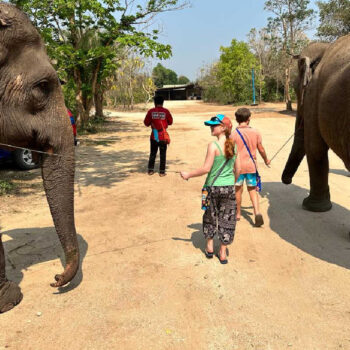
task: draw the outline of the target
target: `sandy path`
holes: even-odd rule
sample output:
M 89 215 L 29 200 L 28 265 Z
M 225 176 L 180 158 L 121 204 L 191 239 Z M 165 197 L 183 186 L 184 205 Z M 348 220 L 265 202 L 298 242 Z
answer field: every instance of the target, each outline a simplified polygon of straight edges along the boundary
M 167 105 L 173 112 L 175 123 L 169 130 L 173 141 L 168 152 L 168 177 L 145 176 L 149 144 L 149 130 L 141 126 L 144 114 L 115 112 L 104 133 L 87 137 L 91 139 L 107 139 L 111 142 L 85 142 L 77 149 L 76 222 L 83 259 L 82 271 L 68 288 L 58 291 L 50 287 L 54 274 L 61 271 L 61 251 L 41 186 L 36 192 L 1 198 L 1 225 L 9 260 L 7 265 L 8 277 L 20 283 L 24 296 L 22 303 L 12 311 L 0 316 L 0 348 L 23 349 L 249 349 L 350 349 L 350 218 L 349 211 L 350 181 L 341 161 L 331 152 L 330 157 L 330 184 L 334 210 L 323 214 L 304 212 L 300 206 L 308 188 L 308 175 L 305 160 L 299 170 L 294 184 L 288 187 L 280 184 L 280 175 L 290 147 L 283 150 L 268 170 L 259 160 L 264 188 L 260 202 L 266 225 L 262 228 L 252 228 L 252 211 L 245 191 L 243 219 L 239 223 L 227 266 L 221 266 L 216 258 L 208 262 L 203 255 L 204 243 L 201 231 L 200 189 L 205 178 L 196 178 L 184 183 L 174 171 L 199 166 L 204 159 L 206 145 L 211 137 L 202 122 L 216 111 L 223 111 L 233 118 L 233 108 L 210 106 L 192 100 L 185 105 L 174 102 Z M 293 132 L 294 118 L 270 111 L 254 114 L 252 124 L 261 130 L 266 151 L 271 156 Z M 34 183 L 40 183 L 34 170 Z M 264 108 L 277 108 L 274 104 Z

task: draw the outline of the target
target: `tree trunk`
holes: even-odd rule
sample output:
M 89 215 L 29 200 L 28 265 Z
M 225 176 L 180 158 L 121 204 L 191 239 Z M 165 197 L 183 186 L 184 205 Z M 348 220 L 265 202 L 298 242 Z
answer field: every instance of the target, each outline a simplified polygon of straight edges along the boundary
M 261 72 L 260 71 L 259 91 L 259 104 L 263 103 L 262 102 L 262 81 L 263 81 Z
M 77 126 L 81 126 L 82 122 L 82 116 L 84 113 L 84 109 L 82 101 L 82 92 L 81 87 L 82 85 L 81 76 L 80 72 L 78 68 L 75 68 L 73 72 L 74 81 L 76 86 L 76 122 Z
M 133 86 L 133 79 L 132 75 L 130 75 L 129 82 L 129 88 L 130 104 L 130 108 L 132 111 L 134 107 L 134 103 Z
M 95 114 L 96 117 L 102 118 L 104 117 L 103 110 L 103 104 L 104 96 L 103 91 L 99 83 L 96 89 L 94 96 Z
M 88 91 L 84 92 L 82 90 L 83 81 L 81 76 L 81 72 L 78 66 L 74 70 L 74 80 L 76 85 L 77 91 L 76 99 L 77 107 L 77 125 L 83 128 L 87 125 L 90 117 L 90 112 L 93 105 L 95 94 L 100 89 L 96 89 L 97 83 L 98 85 L 97 78 L 101 64 L 101 60 L 99 60 L 93 72 L 91 86 L 91 90 L 89 93 Z
M 77 111 L 76 116 L 76 122 L 78 127 L 80 127 L 84 128 L 87 124 L 90 116 L 90 112 L 92 105 L 92 98 L 83 95 L 82 86 L 81 74 L 79 68 L 74 69 L 74 78 L 76 86 L 77 91 L 76 100 Z
M 288 67 L 285 72 L 285 96 L 286 106 L 286 110 L 291 111 L 292 111 L 292 103 L 290 95 L 290 67 Z

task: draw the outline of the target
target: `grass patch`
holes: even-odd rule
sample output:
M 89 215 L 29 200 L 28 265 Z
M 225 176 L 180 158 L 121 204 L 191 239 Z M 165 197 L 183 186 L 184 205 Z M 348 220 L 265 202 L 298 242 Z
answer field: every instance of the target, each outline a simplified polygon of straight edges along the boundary
M 5 180 L 0 180 L 0 196 L 8 194 L 14 191 L 14 190 L 16 186 L 11 181 Z
M 95 134 L 101 131 L 103 126 L 105 122 L 105 118 L 95 117 L 94 117 L 90 119 L 84 127 L 80 127 L 78 131 L 79 131 L 79 135 L 82 135 Z

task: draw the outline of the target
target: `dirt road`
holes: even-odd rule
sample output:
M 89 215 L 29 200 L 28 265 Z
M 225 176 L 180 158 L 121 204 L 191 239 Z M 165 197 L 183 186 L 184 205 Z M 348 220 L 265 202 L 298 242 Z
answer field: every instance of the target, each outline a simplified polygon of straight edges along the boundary
M 287 146 L 267 169 L 259 160 L 263 183 L 261 206 L 266 224 L 261 228 L 252 227 L 252 210 L 245 191 L 243 217 L 238 225 L 235 240 L 229 251 L 229 265 L 221 265 L 217 259 L 206 260 L 203 254 L 205 244 L 201 231 L 200 191 L 204 178 L 195 178 L 185 183 L 175 171 L 197 167 L 202 164 L 210 134 L 203 122 L 215 112 L 224 112 L 233 119 L 234 108 L 209 105 L 194 101 L 166 104 L 174 114 L 174 125 L 168 129 L 173 140 L 168 152 L 168 177 L 146 176 L 150 132 L 142 124 L 144 112 L 131 113 L 113 112 L 102 134 L 87 136 L 77 150 L 76 220 L 82 257 L 82 270 L 71 285 L 58 291 L 48 286 L 56 273 L 62 271 L 60 259 L 63 255 L 53 225 L 37 170 L 27 173 L 17 194 L 0 198 L 1 212 L 0 221 L 8 257 L 7 266 L 8 277 L 19 282 L 25 297 L 20 305 L 13 310 L 0 316 L 0 349 L 138 349 L 142 350 L 185 349 L 350 349 L 350 217 L 349 212 L 350 180 L 341 161 L 330 151 L 330 183 L 333 211 L 321 214 L 301 210 L 301 201 L 307 195 L 308 174 L 305 160 L 298 172 L 293 185 L 285 186 L 280 183 L 280 176 L 291 145 Z M 293 132 L 295 118 L 276 112 L 284 106 L 268 104 L 257 109 L 251 124 L 261 130 L 265 147 L 270 158 Z

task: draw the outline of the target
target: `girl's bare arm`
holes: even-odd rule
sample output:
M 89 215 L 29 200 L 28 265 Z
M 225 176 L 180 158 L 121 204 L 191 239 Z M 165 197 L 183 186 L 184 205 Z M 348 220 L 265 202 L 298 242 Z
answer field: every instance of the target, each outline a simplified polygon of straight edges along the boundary
M 241 173 L 241 163 L 239 154 L 237 154 L 237 157 L 234 164 L 234 169 L 235 179 L 237 182 L 237 180 Z
M 188 172 L 181 172 L 181 175 L 183 179 L 188 180 L 189 178 L 201 176 L 206 174 L 210 171 L 214 161 L 215 155 L 215 145 L 212 143 L 208 145 L 206 157 L 203 166 L 195 170 Z

